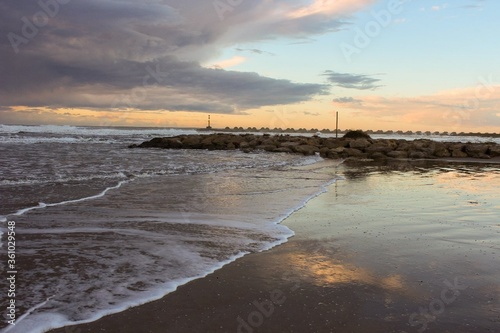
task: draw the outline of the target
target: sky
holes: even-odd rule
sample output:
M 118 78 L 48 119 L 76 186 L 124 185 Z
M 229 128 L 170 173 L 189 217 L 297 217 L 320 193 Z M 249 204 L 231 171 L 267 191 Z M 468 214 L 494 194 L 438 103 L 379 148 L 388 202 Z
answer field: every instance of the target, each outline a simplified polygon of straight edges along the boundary
M 433 0 L 196 0 L 46 0 L 34 1 L 0 0 L 0 124 L 42 124 L 65 125 L 184 127 L 205 127 L 210 114 L 213 127 L 301 128 L 334 129 L 336 111 L 341 129 L 479 132 L 500 132 L 500 46 L 498 34 L 500 30 L 500 1 L 486 0 L 437 1 Z

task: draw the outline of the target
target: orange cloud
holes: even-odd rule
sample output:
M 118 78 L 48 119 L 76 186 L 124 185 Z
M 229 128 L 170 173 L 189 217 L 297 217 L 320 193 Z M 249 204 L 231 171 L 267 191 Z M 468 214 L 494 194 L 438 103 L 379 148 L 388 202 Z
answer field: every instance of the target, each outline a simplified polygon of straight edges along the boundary
M 233 56 L 232 58 L 226 59 L 209 65 L 206 67 L 213 68 L 224 69 L 233 67 L 245 62 L 247 60 L 245 57 L 241 56 Z
M 314 0 L 314 2 L 308 6 L 293 11 L 288 14 L 289 17 L 294 18 L 299 18 L 314 15 L 320 14 L 325 15 L 338 14 L 342 14 L 355 11 L 374 2 L 373 0 Z
M 343 103 L 335 104 L 342 108 L 350 110 L 355 117 L 367 119 L 376 118 L 378 122 L 397 123 L 402 127 L 414 130 L 421 130 L 426 128 L 444 131 L 479 131 L 500 132 L 500 118 L 498 114 L 500 103 L 500 85 L 491 85 L 481 84 L 474 87 L 442 91 L 435 94 L 411 97 L 386 97 L 371 95 L 355 98 L 357 99 L 341 98 Z

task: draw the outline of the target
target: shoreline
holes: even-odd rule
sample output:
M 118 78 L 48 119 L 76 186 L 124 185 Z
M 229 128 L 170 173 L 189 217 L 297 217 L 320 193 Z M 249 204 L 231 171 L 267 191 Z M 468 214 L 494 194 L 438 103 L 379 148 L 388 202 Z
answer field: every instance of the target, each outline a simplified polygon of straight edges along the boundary
M 161 299 L 108 316 L 91 323 L 69 326 L 49 331 L 50 333 L 87 332 L 265 332 L 416 332 L 425 326 L 428 332 L 475 332 L 494 331 L 500 327 L 500 308 L 494 302 L 495 291 L 500 301 L 500 290 L 485 282 L 497 281 L 499 257 L 495 250 L 485 258 L 482 269 L 472 258 L 465 261 L 458 260 L 462 253 L 446 242 L 422 244 L 417 239 L 433 229 L 406 231 L 407 225 L 394 223 L 389 233 L 384 226 L 360 223 L 370 217 L 370 211 L 378 211 L 378 205 L 358 205 L 369 200 L 375 200 L 405 209 L 406 202 L 388 202 L 389 198 L 378 198 L 375 194 L 390 192 L 401 194 L 384 182 L 384 176 L 373 175 L 366 169 L 361 173 L 345 173 L 346 180 L 330 185 L 327 192 L 314 198 L 283 222 L 296 233 L 287 242 L 270 250 L 246 255 L 203 278 L 191 281 Z M 443 311 L 435 311 L 429 306 L 427 317 L 419 314 L 419 308 L 426 307 L 433 298 L 442 295 L 444 289 L 450 303 L 446 303 Z M 421 178 L 405 180 L 414 190 L 433 195 L 422 186 L 429 181 Z M 383 188 L 373 187 L 366 193 L 359 192 L 368 178 Z M 475 276 L 478 269 L 490 271 L 483 282 Z M 347 207 L 362 215 L 351 222 L 351 211 Z M 450 292 L 443 282 L 444 278 L 456 288 Z M 421 247 L 430 254 L 421 256 L 414 246 Z M 425 267 L 427 260 L 436 261 L 434 269 Z M 344 172 L 354 171 L 356 167 L 345 167 Z M 412 193 L 408 203 L 419 193 Z M 375 216 L 385 222 L 385 215 Z M 457 218 L 462 215 L 449 211 Z M 395 252 L 386 252 L 394 247 Z M 335 209 L 329 207 L 335 202 Z

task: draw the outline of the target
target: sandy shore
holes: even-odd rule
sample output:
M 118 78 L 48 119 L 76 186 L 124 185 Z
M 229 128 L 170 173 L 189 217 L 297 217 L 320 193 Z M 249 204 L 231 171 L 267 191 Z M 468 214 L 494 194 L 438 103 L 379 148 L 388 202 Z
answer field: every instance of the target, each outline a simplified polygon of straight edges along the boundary
M 342 167 L 337 171 L 345 178 L 330 186 L 328 192 L 314 199 L 284 222 L 297 234 L 288 242 L 267 252 L 248 255 L 204 278 L 189 283 L 161 299 L 90 323 L 51 331 L 55 333 L 114 332 L 132 333 L 153 332 L 435 332 L 500 332 L 500 226 L 498 222 L 500 171 L 492 166 L 487 173 L 482 171 L 483 165 L 457 164 L 438 165 L 417 166 L 403 163 L 394 166 Z

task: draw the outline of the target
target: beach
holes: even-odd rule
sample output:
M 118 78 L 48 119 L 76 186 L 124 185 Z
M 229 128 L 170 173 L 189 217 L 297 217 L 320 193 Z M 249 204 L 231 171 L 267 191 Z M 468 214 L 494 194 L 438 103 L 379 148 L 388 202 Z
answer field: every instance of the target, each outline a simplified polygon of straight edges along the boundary
M 339 176 L 338 180 L 327 186 L 326 192 L 309 201 L 304 207 L 282 222 L 296 234 L 285 243 L 270 250 L 247 255 L 205 277 L 189 282 L 161 299 L 111 315 L 90 323 L 53 330 L 52 333 L 86 332 L 398 332 L 498 332 L 500 328 L 500 225 L 498 221 L 500 170 L 497 164 L 456 161 L 391 161 L 380 164 L 349 163 L 324 169 Z

